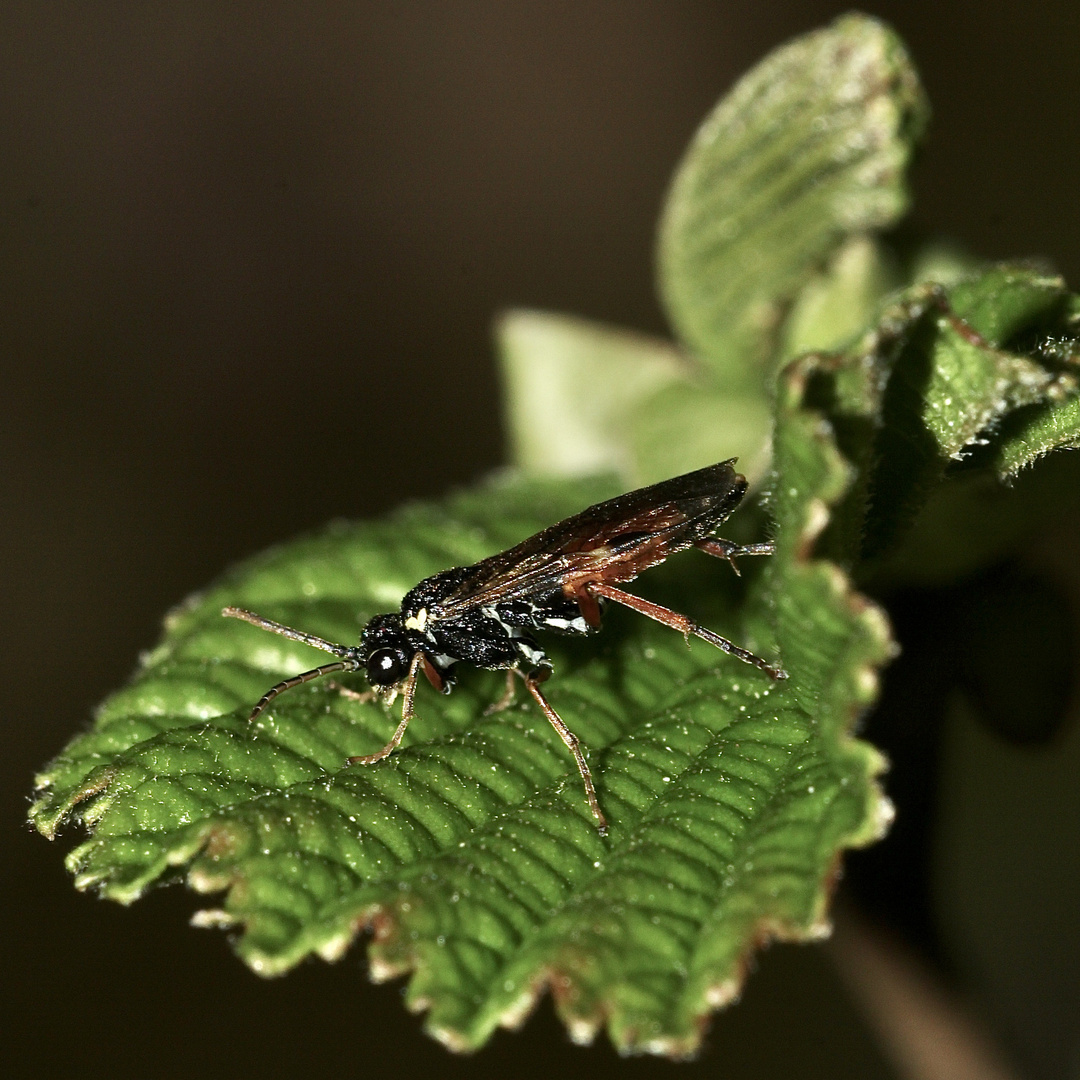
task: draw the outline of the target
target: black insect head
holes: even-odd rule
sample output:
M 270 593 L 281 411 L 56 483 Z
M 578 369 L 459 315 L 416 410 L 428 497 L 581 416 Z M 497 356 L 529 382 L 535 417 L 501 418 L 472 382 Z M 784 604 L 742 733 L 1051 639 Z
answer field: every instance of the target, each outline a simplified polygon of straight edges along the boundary
M 365 669 L 368 681 L 375 688 L 383 689 L 398 685 L 407 675 L 415 651 L 410 642 L 408 633 L 403 626 L 400 614 L 388 613 L 373 617 L 366 626 L 361 636 L 361 651 L 365 658 Z

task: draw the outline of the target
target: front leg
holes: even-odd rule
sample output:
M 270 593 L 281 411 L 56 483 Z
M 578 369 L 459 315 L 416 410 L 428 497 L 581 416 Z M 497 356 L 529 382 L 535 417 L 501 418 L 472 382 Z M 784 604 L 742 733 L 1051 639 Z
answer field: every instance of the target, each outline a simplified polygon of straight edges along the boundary
M 359 703 L 365 704 L 373 702 L 377 697 L 374 691 L 370 689 L 366 691 L 357 691 L 343 685 L 335 680 L 327 680 L 325 685 L 329 688 L 338 691 L 339 694 L 347 700 Z
M 373 764 L 387 757 L 400 743 L 408 725 L 414 714 L 413 707 L 418 672 L 424 659 L 424 654 L 418 651 L 414 656 L 408 673 L 404 681 L 402 690 L 403 696 L 402 718 L 391 740 L 381 749 L 373 754 L 352 756 L 347 759 L 347 764 Z

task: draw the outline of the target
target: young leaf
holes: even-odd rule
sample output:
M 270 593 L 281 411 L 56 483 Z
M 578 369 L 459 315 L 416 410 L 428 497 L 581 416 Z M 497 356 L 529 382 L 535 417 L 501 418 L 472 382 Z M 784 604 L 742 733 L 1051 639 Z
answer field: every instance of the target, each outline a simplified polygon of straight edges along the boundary
M 1005 265 L 990 267 L 946 291 L 930 283 L 904 291 L 884 312 L 879 324 L 845 355 L 799 360 L 837 433 L 843 452 L 858 469 L 858 477 L 832 521 L 825 549 L 844 566 L 862 562 L 861 575 L 913 576 L 919 580 L 961 573 L 1005 552 L 1032 520 L 999 500 L 999 515 L 987 491 L 1052 448 L 1076 443 L 1077 364 L 1067 346 L 1075 338 L 1070 299 L 1061 280 L 1031 268 Z M 1047 341 L 1057 349 L 1057 358 L 1047 358 Z M 1041 492 L 1046 511 L 1055 504 Z
M 709 373 L 666 342 L 565 315 L 536 311 L 509 311 L 496 324 L 513 463 L 527 472 L 538 476 L 578 476 L 605 471 L 617 472 L 628 485 L 650 484 L 732 456 L 740 459 L 740 470 L 754 481 L 768 468 L 768 443 L 773 415 L 761 394 L 733 394 L 717 388 Z
M 689 385 L 694 375 L 691 365 L 672 344 L 586 320 L 547 312 L 517 310 L 503 313 L 495 328 L 503 378 L 506 420 L 513 463 L 533 475 L 574 476 L 613 472 L 632 482 L 641 482 L 639 459 L 627 430 L 626 415 L 667 387 Z M 698 463 L 703 465 L 722 458 L 723 454 Z
M 773 340 L 786 306 L 847 238 L 889 226 L 901 216 L 909 202 L 902 174 L 926 120 L 927 108 L 918 79 L 901 43 L 886 26 L 863 15 L 850 15 L 779 48 L 739 81 L 701 126 L 675 176 L 661 220 L 658 263 L 661 292 L 679 338 L 723 378 L 725 388 L 761 391 L 763 366 L 774 352 Z
M 582 319 L 542 312 L 512 311 L 501 316 L 496 327 L 506 399 L 505 409 L 513 463 L 534 476 L 577 476 L 613 470 L 632 486 L 650 483 L 734 456 L 740 459 L 741 472 L 756 480 L 767 468 L 771 412 L 762 394 L 732 393 L 719 388 L 709 372 L 679 353 L 672 344 Z
M 877 321 L 882 299 L 901 285 L 898 267 L 883 244 L 870 236 L 858 235 L 851 238 L 838 249 L 824 272 L 813 277 L 802 289 L 784 323 L 781 359 L 789 360 L 809 352 L 837 351 L 847 347 Z

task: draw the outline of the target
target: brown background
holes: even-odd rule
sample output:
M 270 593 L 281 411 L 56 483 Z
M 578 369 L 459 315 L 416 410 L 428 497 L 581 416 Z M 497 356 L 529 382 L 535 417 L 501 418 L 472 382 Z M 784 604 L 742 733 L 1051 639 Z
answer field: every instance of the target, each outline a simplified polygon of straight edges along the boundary
M 74 893 L 60 863 L 71 838 L 52 845 L 21 828 L 32 771 L 54 753 L 154 640 L 162 612 L 239 557 L 333 517 L 375 514 L 410 496 L 433 496 L 500 463 L 502 439 L 488 326 L 493 312 L 510 304 L 554 308 L 663 333 L 650 279 L 654 221 L 671 170 L 698 121 L 731 81 L 777 43 L 842 13 L 846 4 L 621 0 L 609 2 L 98 3 L 0 6 L 0 501 L 3 885 L 4 1053 L 13 1074 L 137 1077 L 336 1075 L 586 1075 L 616 1063 L 609 1049 L 573 1050 L 548 1014 L 471 1061 L 449 1059 L 401 1010 L 396 989 L 368 987 L 356 952 L 336 968 L 313 962 L 285 980 L 264 984 L 231 957 L 221 936 L 184 927 L 194 902 L 179 890 L 157 892 L 128 912 Z M 981 4 L 942 0 L 867 5 L 896 24 L 918 58 L 936 115 L 917 178 L 917 226 L 952 236 L 990 257 L 1045 253 L 1079 283 L 1080 10 L 1075 3 Z M 683 1076 L 888 1076 L 819 951 L 779 949 L 768 954 L 743 1006 L 715 1024 L 709 1053 Z M 1027 1057 L 1031 1075 L 1059 1076 L 1069 1050 Z M 627 1076 L 667 1074 L 672 1066 L 647 1060 L 617 1066 Z

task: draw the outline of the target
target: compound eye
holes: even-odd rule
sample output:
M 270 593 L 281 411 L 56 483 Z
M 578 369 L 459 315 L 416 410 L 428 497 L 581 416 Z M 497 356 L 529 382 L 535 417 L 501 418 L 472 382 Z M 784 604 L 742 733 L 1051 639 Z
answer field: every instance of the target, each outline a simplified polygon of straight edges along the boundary
M 366 672 L 369 682 L 374 686 L 391 686 L 401 681 L 407 673 L 408 664 L 405 658 L 396 650 L 383 648 L 376 650 L 369 655 L 366 661 Z

